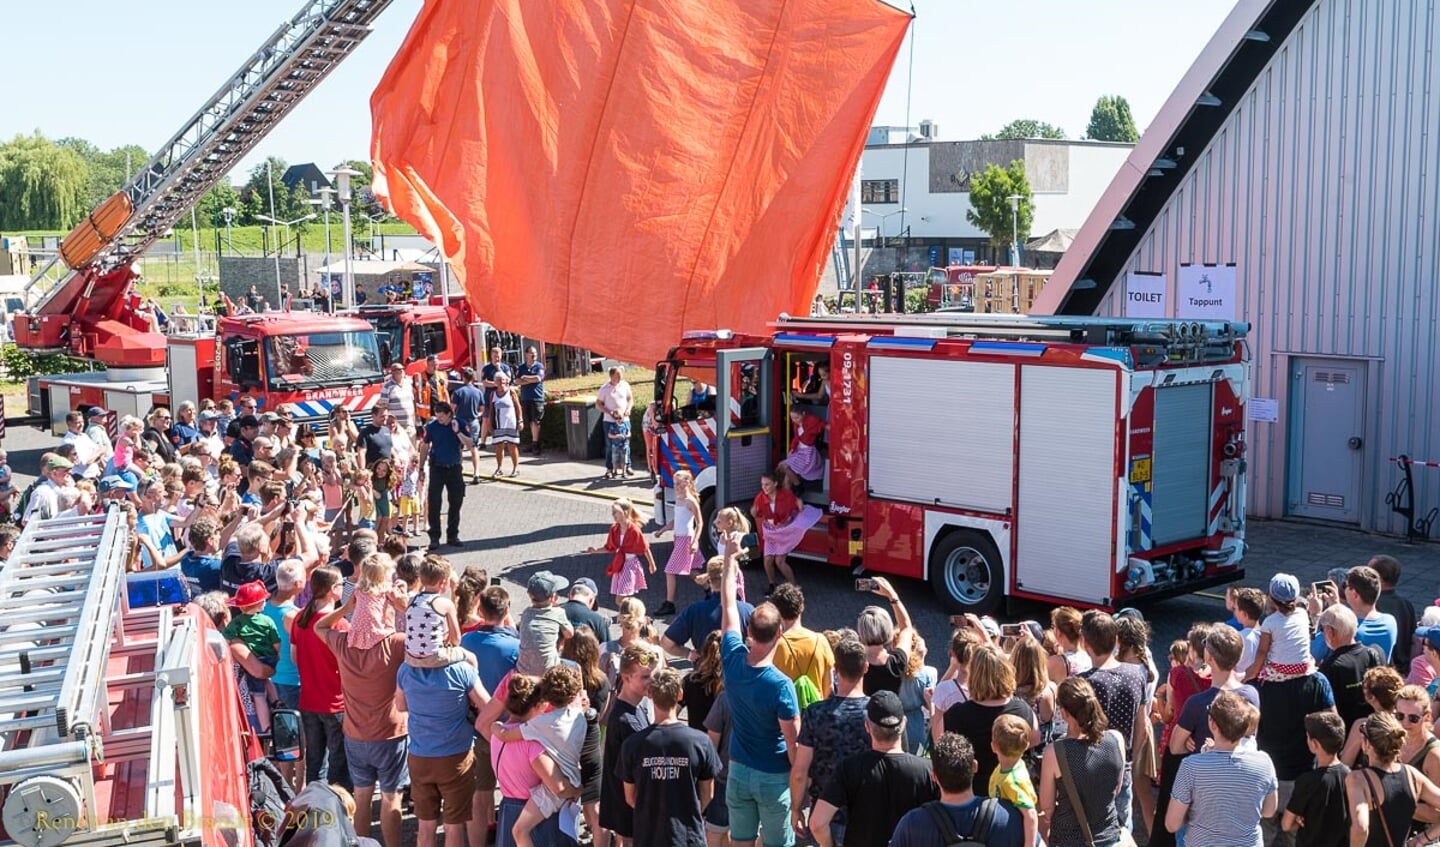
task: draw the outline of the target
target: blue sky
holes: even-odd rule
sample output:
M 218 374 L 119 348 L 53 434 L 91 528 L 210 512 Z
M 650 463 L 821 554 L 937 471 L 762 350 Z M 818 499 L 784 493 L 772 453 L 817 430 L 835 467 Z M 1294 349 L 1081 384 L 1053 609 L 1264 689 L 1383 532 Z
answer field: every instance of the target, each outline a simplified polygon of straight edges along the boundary
M 1234 0 L 915 0 L 913 85 L 909 40 L 902 50 L 875 121 L 879 124 L 902 125 L 909 91 L 911 125 L 926 117 L 939 123 L 942 140 L 972 138 L 1022 116 L 1058 123 L 1072 138 L 1082 136 L 1092 104 L 1100 94 L 1119 94 L 1129 98 L 1142 131 L 1234 4 Z M 5 10 L 3 28 L 13 35 L 0 50 L 0 79 L 6 80 L 6 103 L 0 110 L 0 139 L 39 130 L 51 137 L 81 136 L 107 149 L 130 142 L 153 150 L 173 134 L 264 39 L 302 6 L 300 0 L 146 0 L 139 4 L 99 0 L 67 0 L 57 3 L 13 3 Z M 342 159 L 367 157 L 370 127 L 368 98 L 421 6 L 421 0 L 394 0 L 360 50 L 340 66 L 231 176 L 239 182 L 250 165 L 273 153 L 291 162 L 314 161 L 327 168 Z

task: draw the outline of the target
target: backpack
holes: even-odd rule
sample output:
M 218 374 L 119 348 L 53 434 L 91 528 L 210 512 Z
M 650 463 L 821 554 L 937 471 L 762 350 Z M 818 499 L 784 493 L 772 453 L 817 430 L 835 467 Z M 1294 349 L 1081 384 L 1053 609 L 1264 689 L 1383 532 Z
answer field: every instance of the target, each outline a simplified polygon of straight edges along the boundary
M 821 693 L 809 677 L 802 674 L 799 678 L 793 681 L 797 699 L 798 707 L 802 712 L 810 705 L 823 699 Z
M 284 776 L 270 760 L 263 758 L 249 762 L 247 766 L 254 840 L 257 847 L 278 847 L 286 818 L 286 809 L 295 794 Z
M 991 797 L 986 797 L 981 800 L 970 834 L 963 837 L 957 833 L 952 818 L 939 801 L 931 801 L 922 805 L 939 831 L 945 847 L 986 847 L 994 819 L 995 811 L 999 801 Z

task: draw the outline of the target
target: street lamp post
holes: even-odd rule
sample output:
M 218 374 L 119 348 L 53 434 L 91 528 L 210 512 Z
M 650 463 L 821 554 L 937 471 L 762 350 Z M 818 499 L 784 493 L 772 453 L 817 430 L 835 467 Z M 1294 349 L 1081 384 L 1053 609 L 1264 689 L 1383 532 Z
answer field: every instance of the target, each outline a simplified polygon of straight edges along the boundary
M 342 288 L 343 294 L 343 307 L 348 308 L 354 307 L 354 283 L 352 269 L 352 229 L 351 206 L 352 202 L 351 181 L 353 177 L 362 175 L 359 171 L 346 167 L 340 167 L 329 173 L 336 178 L 338 195 L 342 207 L 345 275 Z
M 1012 206 L 1012 244 L 1011 265 L 1015 267 L 1019 267 L 1018 224 L 1018 212 L 1019 202 L 1023 199 L 1021 195 L 1015 194 L 1011 194 L 1008 198 Z
M 317 214 L 311 213 L 291 221 L 282 221 L 273 217 L 264 215 L 255 215 L 256 218 L 285 228 L 285 241 L 289 241 L 290 233 L 290 227 L 316 218 Z M 283 285 L 281 281 L 280 262 L 280 253 L 283 248 L 283 242 L 277 244 L 274 253 L 277 290 L 277 302 L 279 308 L 284 309 Z
M 324 283 L 326 287 L 327 298 L 333 298 L 334 291 L 330 286 L 330 275 L 329 266 L 331 259 L 331 240 L 329 214 L 332 204 L 332 199 L 337 190 L 328 186 L 318 190 L 319 197 L 308 200 L 311 205 L 323 210 L 326 246 L 325 250 L 324 265 L 326 269 Z
M 903 208 L 887 213 L 882 213 L 866 208 L 861 207 L 862 214 L 868 214 L 880 218 L 880 222 L 877 231 L 877 236 L 880 242 L 880 246 L 884 246 L 885 242 L 883 228 L 885 220 L 893 216 L 907 213 L 909 208 Z
M 225 222 L 226 228 L 227 248 L 234 254 L 232 225 L 234 218 L 238 215 L 238 210 L 234 207 L 228 206 L 221 209 L 221 213 Z

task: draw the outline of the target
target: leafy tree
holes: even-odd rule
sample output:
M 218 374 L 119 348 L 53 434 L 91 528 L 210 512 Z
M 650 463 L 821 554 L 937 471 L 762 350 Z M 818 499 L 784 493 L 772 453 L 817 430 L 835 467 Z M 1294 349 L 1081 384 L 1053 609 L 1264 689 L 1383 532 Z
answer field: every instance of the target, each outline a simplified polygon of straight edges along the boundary
M 990 244 L 998 251 L 1010 243 L 1013 235 L 1016 241 L 1023 244 L 1029 237 L 1034 215 L 1033 197 L 1025 172 L 1023 160 L 1015 160 L 1006 169 L 991 163 L 983 173 L 973 177 L 969 197 L 972 208 L 966 212 L 967 221 L 990 236 Z M 1018 227 L 1009 197 L 1019 194 L 1018 213 Z
M 1051 139 L 1062 140 L 1067 137 L 1063 129 L 1042 121 L 1031 119 L 1018 119 L 1010 122 L 993 135 L 983 135 L 980 140 L 1037 139 Z
M 293 220 L 309 214 L 314 210 L 308 204 L 308 195 L 303 189 L 293 192 L 283 184 L 282 178 L 288 166 L 284 160 L 273 156 L 252 168 L 249 178 L 239 192 L 241 201 L 242 223 L 250 225 L 269 225 L 261 216 L 272 217 L 282 221 Z M 274 210 L 271 210 L 271 192 L 273 188 Z
M 89 212 L 91 207 L 86 201 L 89 178 L 89 170 L 84 158 L 72 149 L 62 147 L 37 132 L 30 136 L 17 135 L 11 142 L 0 144 L 0 230 L 58 230 L 71 228 Z
M 1086 138 L 1093 140 L 1134 143 L 1138 141 L 1139 137 L 1129 103 L 1123 96 L 1101 96 L 1093 108 L 1086 133 Z
M 93 208 L 118 191 L 126 184 L 130 176 L 144 168 L 151 155 L 138 145 L 124 145 L 107 152 L 101 150 L 88 140 L 77 138 L 64 138 L 56 143 L 63 148 L 73 150 L 85 160 L 89 169 L 89 179 L 87 187 L 86 202 L 89 207 Z

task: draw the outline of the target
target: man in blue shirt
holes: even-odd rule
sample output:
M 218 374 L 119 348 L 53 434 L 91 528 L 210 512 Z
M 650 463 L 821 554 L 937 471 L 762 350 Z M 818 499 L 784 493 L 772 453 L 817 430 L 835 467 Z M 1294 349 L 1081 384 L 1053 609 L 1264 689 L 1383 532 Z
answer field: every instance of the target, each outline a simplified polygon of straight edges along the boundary
M 530 346 L 525 352 L 525 361 L 516 370 L 516 383 L 519 388 L 524 420 L 529 421 L 532 439 L 531 452 L 535 455 L 540 455 L 542 451 L 540 441 L 541 423 L 545 410 L 545 396 L 544 389 L 545 369 L 543 363 L 539 361 L 537 348 Z
M 447 546 L 457 547 L 462 546 L 459 536 L 460 515 L 465 493 L 462 465 L 462 443 L 460 427 L 453 417 L 453 408 L 448 402 L 440 401 L 433 405 L 434 419 L 425 426 L 418 459 L 422 463 L 429 462 L 428 505 L 428 531 L 430 547 L 438 547 L 440 542 L 440 516 L 442 500 L 448 497 L 449 509 L 447 516 Z
M 766 832 L 767 847 L 789 847 L 794 844 L 789 787 L 790 753 L 797 743 L 800 724 L 798 702 L 793 683 L 772 664 L 782 625 L 778 610 L 767 602 L 756 608 L 746 629 L 741 626 L 738 602 L 740 534 L 732 531 L 721 540 L 724 559 L 720 597 L 723 632 L 721 646 L 723 677 L 732 719 L 726 801 L 729 817 L 731 841 L 734 847 L 754 847 L 761 826 Z M 749 636 L 749 648 L 742 633 Z
M 475 655 L 481 684 L 490 692 L 498 692 L 502 680 L 514 669 L 518 659 L 520 641 L 518 632 L 513 627 L 509 615 L 510 600 L 507 590 L 493 584 L 479 594 L 478 607 L 482 625 L 461 637 L 461 646 Z M 491 750 L 488 735 L 477 734 L 474 747 L 476 776 L 475 789 L 482 802 L 473 811 L 475 825 L 470 828 L 473 832 L 484 833 L 494 821 L 494 793 L 499 784 L 491 762 Z
M 662 647 L 673 655 L 683 657 L 698 653 L 711 633 L 721 628 L 721 605 L 720 596 L 723 583 L 723 565 L 720 559 L 712 559 L 706 570 L 709 592 L 706 597 L 685 607 L 665 631 L 661 643 Z M 737 599 L 737 611 L 742 632 L 748 628 L 754 608 L 751 604 Z
M 462 371 L 462 385 L 452 393 L 451 404 L 454 409 L 454 417 L 459 424 L 462 432 L 470 442 L 468 446 L 472 459 L 472 484 L 479 484 L 481 456 L 480 449 L 480 422 L 485 408 L 484 395 L 476 384 L 476 373 L 473 367 L 465 367 Z
M 408 713 L 409 748 L 408 765 L 415 815 L 419 822 L 419 844 L 435 844 L 442 811 L 448 832 L 461 830 L 471 820 L 475 787 L 473 742 L 474 734 L 470 709 L 481 710 L 490 699 L 475 668 L 464 661 L 438 668 L 418 668 L 402 663 L 397 674 L 396 706 Z

